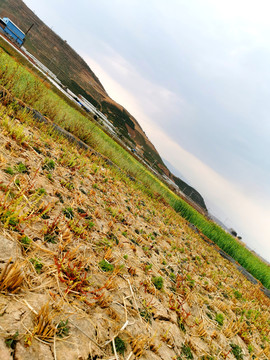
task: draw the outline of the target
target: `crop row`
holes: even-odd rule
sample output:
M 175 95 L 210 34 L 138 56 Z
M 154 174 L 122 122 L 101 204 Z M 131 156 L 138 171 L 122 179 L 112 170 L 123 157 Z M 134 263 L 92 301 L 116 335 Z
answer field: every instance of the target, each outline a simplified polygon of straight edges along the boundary
M 11 94 L 34 108 L 68 131 L 72 133 L 96 150 L 108 157 L 125 172 L 138 180 L 138 186 L 141 187 L 151 196 L 157 195 L 161 197 L 188 221 L 193 224 L 206 236 L 213 241 L 222 249 L 231 256 L 244 267 L 266 287 L 270 290 L 270 271 L 268 266 L 248 250 L 235 239 L 216 224 L 208 220 L 180 198 L 160 181 L 131 155 L 92 122 L 88 116 L 85 116 L 66 102 L 53 91 L 48 84 L 42 81 L 37 74 L 27 69 L 0 48 L 0 84 L 11 92 Z

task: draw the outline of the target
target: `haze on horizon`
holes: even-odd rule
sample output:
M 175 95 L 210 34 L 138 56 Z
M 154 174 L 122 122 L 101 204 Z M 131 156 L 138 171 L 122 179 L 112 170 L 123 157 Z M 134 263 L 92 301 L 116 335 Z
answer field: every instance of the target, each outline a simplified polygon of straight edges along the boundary
M 270 25 L 269 21 L 270 3 L 266 0 L 220 0 L 167 0 L 128 0 L 101 0 L 97 2 L 62 0 L 23 0 L 26 4 L 49 26 L 72 46 L 86 61 L 101 81 L 110 96 L 126 108 L 138 121 L 163 158 L 170 162 L 203 196 L 210 211 L 219 218 L 229 227 L 233 227 L 249 246 L 270 262 L 270 158 L 268 154 L 270 131 L 270 67 Z

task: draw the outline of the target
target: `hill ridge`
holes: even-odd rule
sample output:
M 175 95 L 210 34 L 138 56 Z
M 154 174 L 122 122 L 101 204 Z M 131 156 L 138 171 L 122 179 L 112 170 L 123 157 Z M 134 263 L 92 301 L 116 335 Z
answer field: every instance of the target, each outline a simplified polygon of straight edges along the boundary
M 25 31 L 33 24 L 35 25 L 28 34 L 26 38 L 25 46 L 30 52 L 46 66 L 57 75 L 63 84 L 76 94 L 80 94 L 87 98 L 91 103 L 105 113 L 129 146 L 134 147 L 138 146 L 138 151 L 141 151 L 140 155 L 145 159 L 154 170 L 169 177 L 173 181 L 175 182 L 182 192 L 188 196 L 203 209 L 206 210 L 206 206 L 203 198 L 198 191 L 171 173 L 164 163 L 158 152 L 147 136 L 138 122 L 123 106 L 118 104 L 110 98 L 98 78 L 90 68 L 88 64 L 73 50 L 70 45 L 52 30 L 31 11 L 22 0 L 2 0 L 0 4 L 0 16 L 7 16 Z M 44 31 L 46 31 L 46 37 L 42 36 Z

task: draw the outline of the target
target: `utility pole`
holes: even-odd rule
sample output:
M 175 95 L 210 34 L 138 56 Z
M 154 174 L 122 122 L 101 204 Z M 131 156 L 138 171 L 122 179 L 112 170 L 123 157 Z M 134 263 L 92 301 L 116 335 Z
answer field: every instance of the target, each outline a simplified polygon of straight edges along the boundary
M 25 33 L 25 35 L 27 35 L 34 25 L 34 22 Z

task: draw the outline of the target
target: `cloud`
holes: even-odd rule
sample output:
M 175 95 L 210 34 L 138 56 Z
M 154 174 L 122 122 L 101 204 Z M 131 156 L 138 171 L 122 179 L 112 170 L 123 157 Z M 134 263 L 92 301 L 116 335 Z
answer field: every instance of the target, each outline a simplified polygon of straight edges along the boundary
M 109 95 L 116 101 L 128 109 L 143 127 L 145 122 L 149 118 L 155 119 L 156 123 L 167 124 L 170 117 L 182 115 L 187 118 L 191 118 L 192 109 L 183 97 L 181 97 L 167 88 L 154 83 L 140 75 L 134 67 L 130 63 L 111 48 L 107 47 L 107 52 L 99 56 L 97 60 L 84 53 L 83 57 L 100 79 Z M 164 113 L 167 117 L 165 120 Z
M 129 110 L 137 119 L 151 140 L 164 157 L 170 161 L 202 194 L 217 213 L 232 219 L 236 229 L 243 234 L 246 241 L 262 253 L 269 253 L 269 249 L 265 244 L 269 237 L 267 222 L 269 216 L 270 190 L 269 186 L 270 178 L 269 138 L 270 88 L 270 52 L 269 41 L 270 33 L 269 16 L 270 4 L 268 0 L 229 0 L 225 1 L 207 0 L 171 1 L 157 0 L 121 0 L 92 2 L 80 0 L 77 6 L 71 6 L 72 0 L 67 0 L 68 6 L 63 7 L 52 0 L 25 0 L 32 8 L 39 9 L 39 14 L 86 59 L 107 90 L 110 96 Z
M 83 56 L 91 67 L 98 75 L 111 97 L 120 103 L 125 105 L 130 112 L 139 120 L 143 128 L 162 156 L 170 160 L 174 167 L 178 169 L 203 196 L 213 212 L 225 222 L 229 219 L 230 223 L 225 224 L 235 228 L 249 247 L 262 254 L 270 261 L 270 244 L 268 240 L 270 236 L 269 222 L 270 214 L 268 203 L 263 201 L 258 201 L 258 198 L 251 193 L 244 192 L 242 188 L 237 186 L 222 176 L 191 153 L 184 149 L 167 134 L 149 117 L 145 113 L 144 109 L 137 98 L 123 87 L 104 70 L 101 66 L 88 56 Z M 158 94 L 160 99 L 170 97 L 170 92 L 158 86 L 151 84 L 147 82 L 148 92 Z M 121 61 L 122 66 L 116 67 L 125 76 L 130 76 L 130 69 L 127 64 L 122 68 L 124 62 Z M 116 79 L 119 73 L 115 74 Z M 146 81 L 142 79 L 138 81 Z
M 151 126 L 151 122 L 149 122 L 147 131 L 151 130 L 151 138 L 156 145 L 162 156 L 169 158 L 171 163 L 176 167 L 203 196 L 214 214 L 221 217 L 221 220 L 226 221 L 226 218 L 231 220 L 227 225 L 235 228 L 250 248 L 265 256 L 270 262 L 270 245 L 269 241 L 270 235 L 269 221 L 270 215 L 269 203 L 266 201 L 258 201 L 258 198 L 251 192 L 245 193 L 242 188 L 237 186 L 223 177 L 192 154 L 184 149 L 161 130 L 155 126 Z

